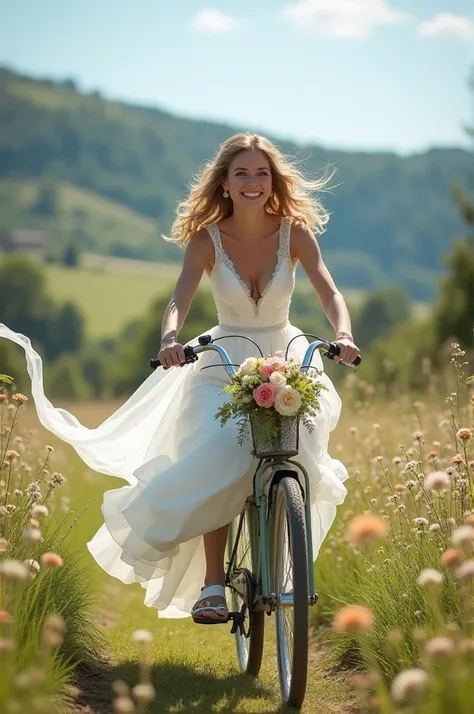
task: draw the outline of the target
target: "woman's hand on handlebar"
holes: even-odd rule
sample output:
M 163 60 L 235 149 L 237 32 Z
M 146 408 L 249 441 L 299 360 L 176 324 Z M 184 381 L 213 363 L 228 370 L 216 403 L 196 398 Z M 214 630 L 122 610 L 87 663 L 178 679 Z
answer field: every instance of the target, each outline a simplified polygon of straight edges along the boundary
M 353 341 L 353 340 L 345 336 L 335 340 L 334 343 L 339 346 L 340 350 L 340 354 L 334 358 L 336 362 L 337 361 L 341 361 L 350 364 L 352 364 L 356 358 L 360 355 L 360 351 Z
M 163 343 L 158 354 L 158 358 L 164 370 L 174 367 L 179 366 L 185 362 L 185 355 L 183 346 L 179 343 L 174 341 L 172 342 Z

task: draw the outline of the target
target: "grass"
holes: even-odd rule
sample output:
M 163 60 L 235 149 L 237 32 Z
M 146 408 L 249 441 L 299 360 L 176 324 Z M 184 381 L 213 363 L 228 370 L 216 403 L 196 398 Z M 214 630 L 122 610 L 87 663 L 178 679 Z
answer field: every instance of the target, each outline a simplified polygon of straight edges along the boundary
M 70 300 L 78 306 L 85 318 L 87 335 L 92 339 L 115 337 L 129 321 L 144 315 L 152 302 L 161 293 L 171 294 L 178 266 L 158 263 L 148 263 L 142 273 L 135 269 L 135 261 L 112 261 L 114 268 L 110 269 L 110 259 L 93 262 L 89 259 L 86 267 L 71 270 L 61 266 L 45 265 L 48 292 L 59 301 Z M 125 269 L 127 264 L 132 268 Z
M 313 612 L 314 624 L 327 629 L 347 605 L 359 604 L 370 610 L 374 625 L 340 625 L 336 631 L 325 630 L 324 645 L 313 639 L 305 713 L 349 714 L 356 711 L 398 714 L 387 688 L 399 672 L 412 668 L 427 671 L 431 690 L 417 703 L 410 701 L 405 714 L 468 714 L 472 703 L 474 675 L 472 668 L 474 595 L 472 581 L 441 564 L 441 556 L 451 545 L 454 530 L 466 520 L 473 521 L 474 506 L 471 500 L 473 447 L 471 435 L 458 436 L 459 427 L 474 427 L 474 395 L 467 393 L 461 376 L 463 355 L 456 352 L 457 394 L 450 377 L 427 375 L 428 389 L 424 403 L 413 400 L 413 395 L 394 392 L 381 399 L 371 384 L 351 376 L 344 390 L 344 413 L 330 443 L 330 452 L 349 466 L 348 499 L 338 510 L 337 520 L 322 548 L 316 564 L 316 582 L 321 600 Z M 159 620 L 154 609 L 144 608 L 142 588 L 111 580 L 88 556 L 90 581 L 102 594 L 94 616 L 107 641 L 107 658 L 79 671 L 80 696 L 69 712 L 109 713 L 113 682 L 119 679 L 135 685 L 139 677 L 139 646 L 130 640 L 133 630 L 146 629 L 153 633 L 151 660 L 156 697 L 149 712 L 244 712 L 257 714 L 282 712 L 275 664 L 274 623 L 268 618 L 264 667 L 258 681 L 242 676 L 237 669 L 233 642 L 227 627 L 199 628 L 188 620 Z M 54 453 L 55 466 L 68 476 L 70 502 L 80 519 L 74 530 L 75 542 L 83 547 L 102 522 L 100 506 L 103 491 L 121 486 L 121 482 L 90 472 L 72 451 L 62 447 Z M 347 668 L 360 667 L 370 671 L 369 695 L 376 692 L 378 698 L 357 709 L 356 698 L 341 663 Z M 116 409 L 118 403 L 65 405 L 87 426 L 95 426 Z M 369 538 L 348 538 L 347 527 L 361 514 L 373 517 L 379 525 Z M 450 488 L 430 490 L 424 480 L 429 471 L 448 470 Z M 435 589 L 424 587 L 417 578 L 427 568 L 438 570 L 443 584 Z M 440 661 L 428 652 L 438 637 L 453 654 Z M 458 557 L 472 564 L 474 527 Z M 388 538 L 380 532 L 383 523 L 389 527 Z M 36 424 L 32 409 L 27 412 L 31 425 Z M 40 438 L 49 441 L 51 437 L 40 429 Z M 446 403 L 441 394 L 452 394 Z
M 150 708 L 150 714 L 231 712 L 253 714 L 279 714 L 290 710 L 281 707 L 275 655 L 274 621 L 269 618 L 266 624 L 265 662 L 259 680 L 242 675 L 237 668 L 234 641 L 229 627 L 197 627 L 189 620 L 159 620 L 155 609 L 143 606 L 143 590 L 137 585 L 126 586 L 106 575 L 86 553 L 90 581 L 101 598 L 95 612 L 95 619 L 106 638 L 107 659 L 80 668 L 78 678 L 80 697 L 69 705 L 68 712 L 109 713 L 113 694 L 112 683 L 118 679 L 134 685 L 138 680 L 138 644 L 131 642 L 131 633 L 136 629 L 148 628 L 154 635 L 152 654 L 152 675 L 157 694 L 156 700 Z M 68 477 L 67 489 L 74 515 L 81 520 L 74 527 L 74 543 L 83 548 L 102 522 L 100 507 L 103 491 L 121 486 L 122 481 L 91 472 L 69 447 L 65 447 L 38 424 L 32 408 L 28 408 L 24 415 L 25 426 L 37 430 L 35 438 L 56 447 L 53 457 L 54 466 Z M 353 692 L 349 689 L 344 671 L 330 672 L 324 661 L 325 650 L 315 643 L 312 653 L 307 696 L 303 714 L 350 714 L 353 710 Z M 65 404 L 85 425 L 95 426 L 118 407 L 118 403 Z

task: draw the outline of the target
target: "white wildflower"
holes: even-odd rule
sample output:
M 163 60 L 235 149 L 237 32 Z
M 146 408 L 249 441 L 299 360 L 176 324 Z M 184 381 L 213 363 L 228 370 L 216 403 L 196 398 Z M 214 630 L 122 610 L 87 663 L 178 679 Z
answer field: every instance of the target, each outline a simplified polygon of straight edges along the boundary
M 399 703 L 403 703 L 415 695 L 423 693 L 427 689 L 429 681 L 429 676 L 424 670 L 417 668 L 412 668 L 401 672 L 393 679 L 391 686 L 391 693 L 395 702 Z
M 474 541 L 474 527 L 467 525 L 463 525 L 454 530 L 452 534 L 452 541 L 453 545 L 467 544 L 470 542 Z
M 425 569 L 421 571 L 418 579 L 418 583 L 420 586 L 439 585 L 444 581 L 444 575 L 440 571 L 433 569 Z

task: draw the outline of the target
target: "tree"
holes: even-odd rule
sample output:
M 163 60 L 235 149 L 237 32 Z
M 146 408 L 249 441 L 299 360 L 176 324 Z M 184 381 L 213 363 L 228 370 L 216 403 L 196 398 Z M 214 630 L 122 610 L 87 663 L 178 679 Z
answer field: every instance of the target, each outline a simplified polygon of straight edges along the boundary
M 74 268 L 79 265 L 79 251 L 77 247 L 73 243 L 69 243 L 65 249 L 63 254 L 63 258 L 62 262 L 64 266 Z
M 442 283 L 441 292 L 434 314 L 434 318 L 437 340 L 442 344 L 449 340 L 455 339 L 465 348 L 473 349 L 474 345 L 474 197 L 469 197 L 459 184 L 455 184 L 453 193 L 454 199 L 463 220 L 467 228 L 467 234 L 462 238 L 456 239 L 452 250 L 445 259 L 450 271 Z M 472 96 L 474 100 L 474 67 L 469 80 Z M 474 127 L 466 128 L 468 134 L 474 135 Z
M 452 250 L 445 259 L 450 271 L 442 283 L 440 295 L 435 311 L 434 316 L 437 340 L 441 344 L 453 338 L 466 348 L 474 347 L 473 327 L 474 323 L 474 200 L 468 198 L 458 185 L 455 190 L 455 198 L 468 229 L 468 234 L 463 238 L 456 240 Z
M 370 345 L 373 341 L 390 335 L 396 326 L 403 322 L 411 315 L 411 300 L 401 288 L 394 286 L 377 290 L 369 293 L 363 304 L 356 320 L 354 332 L 358 346 L 362 349 Z

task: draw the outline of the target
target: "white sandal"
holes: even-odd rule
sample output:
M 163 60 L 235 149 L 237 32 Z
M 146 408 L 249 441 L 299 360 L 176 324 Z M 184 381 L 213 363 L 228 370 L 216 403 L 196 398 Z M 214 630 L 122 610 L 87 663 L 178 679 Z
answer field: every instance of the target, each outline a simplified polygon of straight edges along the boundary
M 213 605 L 207 600 L 204 604 L 193 608 L 191 612 L 194 622 L 200 624 L 217 624 L 226 623 L 228 620 L 228 609 L 226 604 Z M 201 596 L 198 602 L 200 603 L 206 598 L 219 596 L 225 599 L 225 587 L 221 585 L 212 585 L 201 589 Z M 199 614 L 209 610 L 217 614 L 221 611 L 225 614 L 225 617 L 218 617 L 214 618 L 204 617 L 199 617 Z

